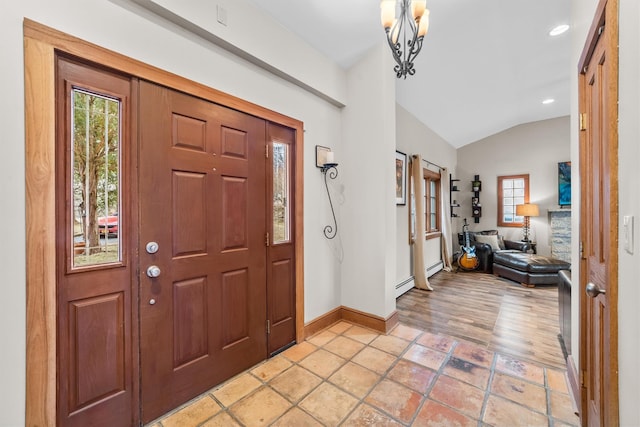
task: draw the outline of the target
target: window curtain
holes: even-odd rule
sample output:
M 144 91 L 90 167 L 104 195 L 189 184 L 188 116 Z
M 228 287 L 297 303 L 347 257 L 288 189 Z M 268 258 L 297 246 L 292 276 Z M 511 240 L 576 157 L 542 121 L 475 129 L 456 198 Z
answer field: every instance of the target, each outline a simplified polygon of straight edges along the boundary
M 441 198 L 440 197 L 441 205 L 441 230 L 442 234 L 441 253 L 444 271 L 452 271 L 452 228 L 451 215 L 450 186 L 450 178 L 447 168 L 442 168 L 440 172 L 441 176 L 440 180 L 441 190 L 440 188 Z
M 424 192 L 423 185 L 422 161 L 420 155 L 413 155 L 411 165 L 412 187 L 414 189 L 415 211 L 415 235 L 413 255 L 414 259 L 414 278 L 415 288 L 432 291 L 433 289 L 430 285 L 427 278 L 424 260 L 425 232 Z

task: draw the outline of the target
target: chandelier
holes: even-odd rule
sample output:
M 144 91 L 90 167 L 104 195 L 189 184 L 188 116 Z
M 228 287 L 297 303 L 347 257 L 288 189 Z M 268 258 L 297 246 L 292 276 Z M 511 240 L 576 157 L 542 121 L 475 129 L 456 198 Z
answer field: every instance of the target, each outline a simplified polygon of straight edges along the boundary
M 394 69 L 398 78 L 405 77 L 415 74 L 413 61 L 421 50 L 424 36 L 427 32 L 429 24 L 429 11 L 426 7 L 426 0 L 381 0 L 381 21 L 394 58 L 397 64 Z M 400 16 L 396 15 L 398 4 L 400 8 Z

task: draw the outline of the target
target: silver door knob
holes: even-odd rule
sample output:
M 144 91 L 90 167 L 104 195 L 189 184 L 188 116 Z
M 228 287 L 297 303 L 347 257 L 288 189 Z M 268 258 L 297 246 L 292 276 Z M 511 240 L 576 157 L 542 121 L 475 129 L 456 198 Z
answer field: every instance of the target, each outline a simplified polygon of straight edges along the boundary
M 159 246 L 158 243 L 151 241 L 146 244 L 146 251 L 150 254 L 154 254 L 159 250 Z
M 589 297 L 594 298 L 601 294 L 606 294 L 605 290 L 600 288 L 595 284 L 591 282 L 589 282 L 586 287 L 586 292 Z
M 153 266 L 149 266 L 146 271 L 147 276 L 151 278 L 156 278 L 160 276 L 161 272 L 160 268 L 158 266 L 152 265 Z

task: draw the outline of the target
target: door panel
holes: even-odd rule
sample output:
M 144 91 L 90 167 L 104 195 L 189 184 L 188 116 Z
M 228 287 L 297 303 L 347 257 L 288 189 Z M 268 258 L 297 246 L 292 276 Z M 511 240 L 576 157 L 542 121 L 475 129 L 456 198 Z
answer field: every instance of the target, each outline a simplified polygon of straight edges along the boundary
M 128 243 L 137 230 L 130 216 L 132 211 L 128 195 L 131 188 L 130 167 L 132 148 L 130 141 L 130 104 L 133 83 L 127 78 L 59 57 L 57 63 L 56 108 L 56 216 L 57 312 L 57 424 L 63 426 L 107 426 L 137 423 L 137 405 L 134 377 L 135 367 L 131 297 L 132 261 L 129 257 Z M 98 227 L 100 216 L 106 216 L 109 196 L 117 200 L 117 237 L 102 236 Z M 104 170 L 105 165 L 116 165 L 108 179 Z M 107 188 L 112 186 L 116 191 L 112 195 Z M 109 104 L 116 107 L 109 111 Z
M 271 355 L 275 354 L 295 342 L 296 338 L 295 321 L 296 317 L 295 250 L 295 244 L 292 213 L 295 212 L 294 183 L 292 177 L 295 176 L 294 170 L 295 146 L 295 133 L 292 129 L 270 123 L 267 127 L 268 139 L 270 143 L 271 163 L 271 171 L 269 175 L 269 203 L 270 245 L 268 249 L 267 300 L 268 306 L 267 310 L 270 327 L 268 350 Z
M 140 86 L 140 261 L 140 312 L 142 399 L 143 421 L 149 421 L 267 357 L 265 322 L 266 318 L 265 177 L 265 121 L 180 93 L 144 82 Z M 159 267 L 161 274 L 154 278 L 147 277 L 146 268 L 152 265 Z M 158 243 L 159 250 L 152 254 L 146 252 L 146 243 L 152 241 Z
M 584 249 L 581 265 L 581 284 L 583 291 L 589 284 L 598 288 L 600 293 L 581 293 L 581 306 L 583 313 L 581 325 L 581 366 L 583 381 L 582 425 L 597 426 L 618 425 L 617 332 L 618 205 L 617 174 L 617 48 L 617 4 L 615 0 L 602 1 L 590 35 L 594 38 L 587 43 L 587 53 L 580 78 L 580 107 L 586 118 L 581 138 L 581 181 L 583 185 L 581 193 L 581 237 Z

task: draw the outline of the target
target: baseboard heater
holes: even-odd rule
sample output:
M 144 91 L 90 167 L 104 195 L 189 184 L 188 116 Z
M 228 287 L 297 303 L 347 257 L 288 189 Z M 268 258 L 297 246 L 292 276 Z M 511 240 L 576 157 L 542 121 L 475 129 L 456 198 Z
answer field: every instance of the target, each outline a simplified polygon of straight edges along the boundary
M 413 275 L 396 285 L 395 290 L 396 288 L 395 297 L 397 298 L 411 289 L 416 285 L 414 283 L 415 279 Z M 443 263 L 441 260 L 426 269 L 427 277 L 430 277 L 443 269 Z

